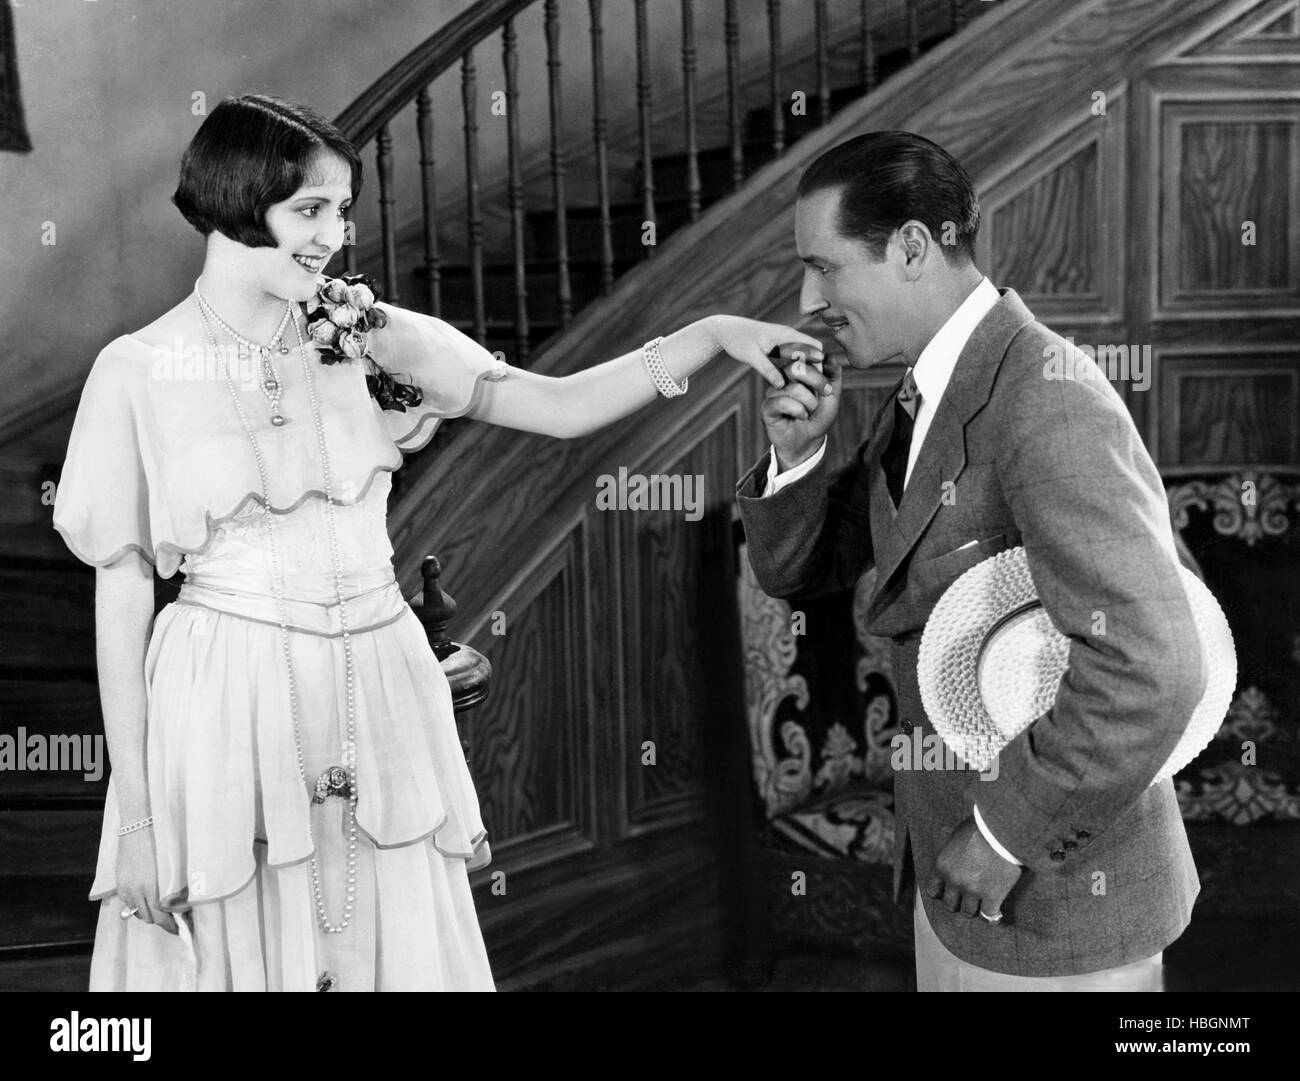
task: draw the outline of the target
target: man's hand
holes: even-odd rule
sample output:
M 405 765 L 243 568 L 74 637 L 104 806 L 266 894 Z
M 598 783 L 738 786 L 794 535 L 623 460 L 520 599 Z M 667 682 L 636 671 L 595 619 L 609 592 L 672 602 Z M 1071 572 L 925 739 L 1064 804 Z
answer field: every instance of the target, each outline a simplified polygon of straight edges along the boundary
M 983 837 L 972 816 L 961 823 L 938 855 L 934 869 L 925 886 L 927 896 L 941 900 L 946 908 L 970 918 L 982 912 L 989 916 L 995 916 L 1002 912 L 1003 902 L 1022 874 L 1024 869 L 999 856 Z
M 822 372 L 806 360 L 797 360 L 784 370 L 785 386 L 767 388 L 761 410 L 768 436 L 775 450 L 779 471 L 786 471 L 802 463 L 816 451 L 837 415 L 840 395 L 840 371 L 837 362 L 830 357 L 825 357 Z

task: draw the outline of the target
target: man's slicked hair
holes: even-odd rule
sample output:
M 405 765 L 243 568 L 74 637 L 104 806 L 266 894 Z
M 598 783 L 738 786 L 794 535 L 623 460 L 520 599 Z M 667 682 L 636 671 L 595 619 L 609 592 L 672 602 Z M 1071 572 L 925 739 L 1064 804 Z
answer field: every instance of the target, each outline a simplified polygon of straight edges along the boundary
M 275 247 L 276 241 L 266 226 L 265 213 L 270 206 L 286 199 L 308 182 L 313 157 L 322 151 L 332 152 L 346 162 L 350 171 L 352 195 L 355 200 L 362 183 L 362 163 L 357 150 L 334 124 L 306 106 L 262 95 L 244 95 L 222 101 L 203 122 L 184 153 L 173 201 L 187 221 L 206 237 L 214 230 L 248 247 Z
M 883 259 L 889 238 L 909 219 L 923 222 L 942 248 L 949 262 L 973 261 L 981 211 L 974 187 L 964 168 L 940 146 L 914 133 L 896 130 L 869 132 L 836 146 L 817 158 L 803 173 L 796 191 L 799 197 L 827 190 L 839 190 L 838 229 L 843 236 L 865 242 L 875 259 Z

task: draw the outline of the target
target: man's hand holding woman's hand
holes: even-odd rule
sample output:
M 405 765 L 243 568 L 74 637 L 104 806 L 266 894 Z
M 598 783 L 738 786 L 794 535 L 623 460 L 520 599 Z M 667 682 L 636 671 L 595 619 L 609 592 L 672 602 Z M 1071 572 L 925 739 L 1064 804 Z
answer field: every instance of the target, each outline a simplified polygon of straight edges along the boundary
M 797 358 L 785 370 L 787 378 L 783 386 L 772 386 L 766 391 L 761 411 L 768 435 L 776 454 L 779 471 L 785 471 L 800 465 L 817 451 L 837 415 L 841 388 L 841 369 L 836 359 L 825 357 L 820 368 L 809 362 L 811 358 Z

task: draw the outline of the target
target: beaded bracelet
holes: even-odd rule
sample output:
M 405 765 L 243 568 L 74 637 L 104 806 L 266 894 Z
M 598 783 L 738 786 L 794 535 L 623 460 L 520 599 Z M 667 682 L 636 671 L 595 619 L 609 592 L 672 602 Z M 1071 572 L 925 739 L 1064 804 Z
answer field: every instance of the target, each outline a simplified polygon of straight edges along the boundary
M 671 398 L 687 393 L 689 379 L 685 377 L 679 385 L 671 377 L 662 358 L 659 347 L 662 338 L 658 337 L 643 345 L 643 360 L 647 370 L 660 394 L 666 398 Z
M 150 816 L 117 829 L 117 836 L 123 836 L 151 826 L 154 821 L 153 815 Z

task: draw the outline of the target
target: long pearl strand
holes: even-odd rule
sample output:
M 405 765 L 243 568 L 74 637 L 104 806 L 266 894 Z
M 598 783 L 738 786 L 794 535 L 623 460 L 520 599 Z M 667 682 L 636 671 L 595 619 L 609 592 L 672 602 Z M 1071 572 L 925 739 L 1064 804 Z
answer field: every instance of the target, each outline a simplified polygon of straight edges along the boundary
M 326 934 L 341 934 L 350 923 L 355 905 L 358 832 L 356 813 L 358 794 L 356 755 L 355 667 L 342 582 L 342 562 L 339 551 L 332 481 L 322 419 L 302 330 L 295 315 L 293 319 L 322 463 L 327 523 L 345 659 L 346 703 L 346 740 L 343 750 L 344 764 L 349 776 L 346 894 L 343 916 L 338 924 L 332 924 L 327 915 L 309 813 L 307 824 L 312 853 L 309 864 L 313 900 L 319 925 Z M 310 791 L 305 765 L 299 718 L 299 710 L 288 628 L 288 613 L 271 508 L 268 472 L 263 454 L 226 364 L 222 370 L 242 425 L 251 443 L 260 479 L 272 561 L 273 586 L 279 610 L 280 640 L 286 665 L 298 772 L 305 791 Z M 200 304 L 200 315 L 210 342 L 217 348 L 212 329 Z

